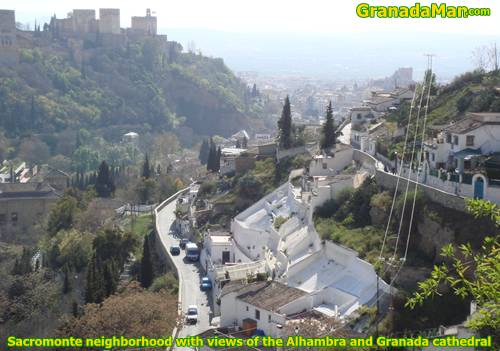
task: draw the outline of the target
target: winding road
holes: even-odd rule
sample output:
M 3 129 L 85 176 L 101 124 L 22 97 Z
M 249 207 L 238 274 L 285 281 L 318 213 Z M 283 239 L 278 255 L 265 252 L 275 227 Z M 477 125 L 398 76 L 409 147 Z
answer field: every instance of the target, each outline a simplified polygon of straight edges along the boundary
M 210 328 L 210 318 L 212 314 L 211 303 L 206 292 L 200 291 L 200 282 L 203 275 L 203 272 L 199 263 L 193 263 L 185 260 L 185 255 L 183 250 L 179 256 L 171 256 L 170 251 L 170 245 L 179 243 L 179 238 L 173 233 L 175 217 L 176 201 L 174 200 L 160 210 L 157 214 L 157 228 L 161 241 L 167 252 L 171 257 L 177 269 L 179 278 L 179 290 L 182 314 L 183 322 L 185 322 L 184 316 L 189 305 L 198 305 L 198 323 L 192 325 L 182 324 L 178 333 L 178 337 L 194 336 Z M 176 350 L 181 350 L 181 348 L 176 348 Z

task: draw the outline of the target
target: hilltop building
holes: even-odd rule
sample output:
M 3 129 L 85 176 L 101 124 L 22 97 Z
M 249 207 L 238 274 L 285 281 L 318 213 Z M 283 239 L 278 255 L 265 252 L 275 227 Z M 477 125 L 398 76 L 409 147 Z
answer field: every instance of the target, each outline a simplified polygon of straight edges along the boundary
M 58 197 L 55 191 L 50 185 L 43 183 L 0 183 L 0 238 L 11 238 L 23 233 L 28 233 L 32 227 L 40 223 L 46 213 L 48 213 L 52 205 L 57 201 Z
M 35 31 L 22 30 L 16 27 L 15 10 L 0 10 L 0 64 L 14 65 L 18 63 L 20 48 L 32 48 L 36 46 L 48 46 L 55 39 L 64 42 L 71 52 L 71 56 L 76 64 L 82 64 L 86 55 L 85 50 L 93 47 L 111 48 L 124 47 L 128 42 L 141 40 L 147 37 L 153 38 L 160 43 L 164 43 L 163 49 L 167 50 L 167 35 L 158 35 L 157 22 L 157 17 L 153 16 L 150 9 L 146 9 L 146 16 L 133 16 L 131 28 L 121 28 L 120 9 L 112 8 L 102 8 L 98 10 L 99 19 L 95 9 L 75 9 L 68 13 L 65 18 L 58 18 L 54 15 L 48 24 L 35 28 Z
M 157 35 L 157 17 L 151 15 L 151 10 L 147 8 L 146 12 L 146 16 L 136 16 L 132 17 L 131 30 L 137 33 L 144 35 L 150 35 L 154 36 Z
M 16 33 L 15 12 L 12 10 L 0 10 L 0 64 L 17 64 L 19 55 Z

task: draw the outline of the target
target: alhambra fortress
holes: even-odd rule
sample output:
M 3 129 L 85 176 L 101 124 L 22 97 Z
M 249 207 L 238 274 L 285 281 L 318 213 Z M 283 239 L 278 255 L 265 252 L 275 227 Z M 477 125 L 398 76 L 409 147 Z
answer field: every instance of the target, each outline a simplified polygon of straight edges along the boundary
M 34 30 L 23 30 L 16 26 L 15 10 L 0 10 L 0 64 L 15 65 L 19 62 L 20 50 L 24 48 L 42 47 L 47 46 L 56 40 L 69 49 L 69 53 L 77 65 L 85 61 L 85 53 L 96 47 L 103 48 L 111 48 L 123 47 L 129 43 L 149 38 L 162 44 L 166 50 L 168 46 L 176 43 L 167 43 L 167 35 L 157 35 L 157 17 L 152 15 L 151 10 L 147 8 L 145 16 L 132 16 L 130 28 L 120 28 L 120 9 L 98 9 L 99 18 L 97 18 L 96 10 L 90 9 L 75 9 L 68 14 L 66 18 L 58 19 L 55 15 L 51 18 L 50 23 L 36 24 Z

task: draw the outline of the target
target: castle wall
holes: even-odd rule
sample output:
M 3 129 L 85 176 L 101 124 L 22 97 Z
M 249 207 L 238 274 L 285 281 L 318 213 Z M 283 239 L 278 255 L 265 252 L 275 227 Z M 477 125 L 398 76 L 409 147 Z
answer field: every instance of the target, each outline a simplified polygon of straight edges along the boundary
M 92 32 L 94 28 L 96 20 L 96 11 L 87 9 L 74 9 L 72 18 L 73 22 L 73 30 L 76 32 L 85 33 Z
M 16 34 L 15 15 L 15 11 L 11 10 L 0 10 L 0 63 L 7 64 L 16 64 L 18 61 L 18 54 L 19 56 Z

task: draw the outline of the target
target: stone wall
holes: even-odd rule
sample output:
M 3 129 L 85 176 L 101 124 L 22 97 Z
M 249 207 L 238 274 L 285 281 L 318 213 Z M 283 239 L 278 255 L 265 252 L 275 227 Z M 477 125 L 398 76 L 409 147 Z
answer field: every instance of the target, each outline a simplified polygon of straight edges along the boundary
M 419 190 L 423 192 L 428 199 L 445 207 L 464 212 L 466 212 L 465 200 L 463 197 L 445 192 L 435 188 L 419 183 L 418 186 Z M 385 188 L 393 190 L 396 188 L 397 176 L 377 169 L 375 178 L 378 184 Z M 398 187 L 398 192 L 403 192 L 406 188 L 408 180 L 405 178 L 401 178 Z M 414 181 L 410 181 L 409 190 L 414 191 L 416 184 Z
M 353 150 L 353 159 L 365 169 L 369 171 L 375 178 L 378 184 L 384 188 L 394 190 L 396 187 L 398 176 L 384 171 L 380 167 L 381 163 L 372 156 L 359 150 Z M 418 187 L 430 200 L 439 204 L 445 207 L 464 212 L 466 212 L 465 200 L 463 197 L 453 194 L 419 183 Z M 408 180 L 405 178 L 400 178 L 398 188 L 398 192 L 403 192 L 406 188 Z M 409 190 L 413 191 L 416 185 L 416 181 L 410 181 Z

